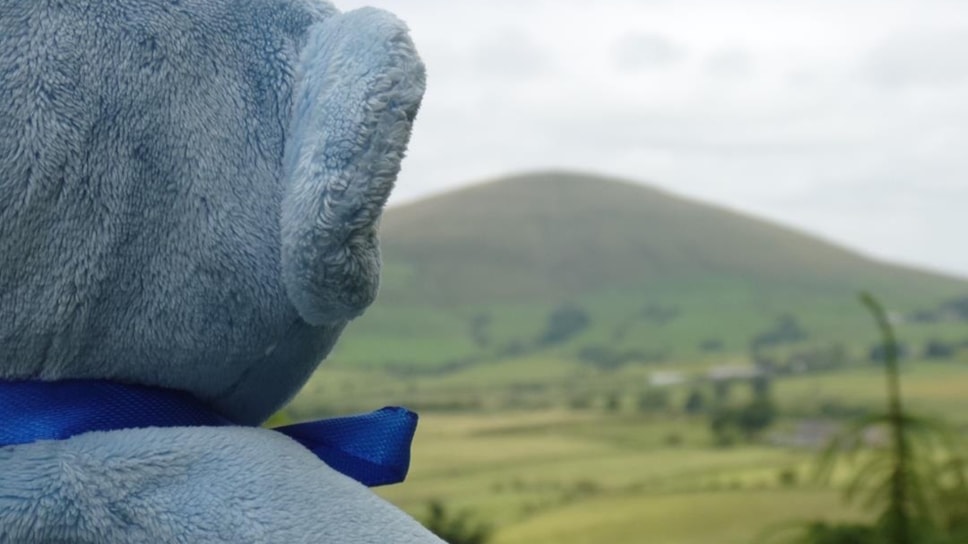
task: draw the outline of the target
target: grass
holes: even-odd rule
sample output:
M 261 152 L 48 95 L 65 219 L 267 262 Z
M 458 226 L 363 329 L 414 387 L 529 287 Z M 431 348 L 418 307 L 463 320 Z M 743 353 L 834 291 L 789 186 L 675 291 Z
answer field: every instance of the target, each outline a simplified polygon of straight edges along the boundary
M 794 314 L 815 338 L 867 347 L 875 338 L 862 310 L 852 301 L 859 288 L 875 291 L 902 311 L 930 308 L 946 298 L 968 292 L 968 282 L 877 262 L 791 229 L 631 183 L 587 175 L 550 172 L 499 180 L 386 211 L 382 224 L 384 265 L 383 283 L 377 304 L 349 328 L 332 359 L 336 364 L 431 370 L 466 358 L 496 358 L 512 344 L 528 347 L 545 327 L 549 313 L 565 302 L 583 306 L 592 318 L 590 328 L 560 349 L 573 356 L 584 346 L 599 345 L 664 354 L 669 360 L 691 360 L 706 355 L 699 346 L 710 338 L 723 342 L 722 355 L 745 354 L 751 339 L 782 314 Z M 656 304 L 676 309 L 676 318 L 662 323 L 642 317 L 643 308 Z M 473 335 L 473 321 L 485 315 L 490 321 Z M 962 334 L 953 326 L 940 325 L 945 334 Z M 911 341 L 924 340 L 916 331 Z
M 907 407 L 914 412 L 937 416 L 955 424 L 968 424 L 968 414 L 964 411 L 968 402 L 968 360 L 939 362 L 912 361 L 902 364 L 902 393 Z M 779 382 L 777 386 L 777 397 L 787 410 L 808 410 L 822 402 L 836 401 L 853 406 L 881 409 L 885 406 L 883 376 L 882 370 L 870 366 L 845 370 L 829 375 L 807 376 L 793 378 Z
M 695 360 L 703 358 L 745 357 L 752 339 L 774 324 L 779 315 L 793 315 L 809 335 L 806 344 L 841 344 L 859 355 L 877 340 L 864 312 L 845 295 L 769 291 L 753 295 L 741 281 L 665 288 L 662 298 L 643 290 L 628 289 L 621 293 L 603 292 L 577 294 L 570 300 L 588 312 L 591 326 L 564 344 L 552 347 L 552 355 L 574 357 L 585 346 L 605 346 L 614 350 L 634 350 L 660 354 L 669 361 Z M 516 342 L 528 352 L 537 351 L 533 344 L 545 329 L 548 316 L 561 304 L 556 302 L 521 305 L 499 303 L 450 308 L 421 304 L 379 304 L 350 326 L 331 358 L 332 364 L 348 366 L 403 367 L 432 370 L 447 363 L 471 357 L 493 359 L 500 356 L 501 350 Z M 918 348 L 931 338 L 957 342 L 968 342 L 968 335 L 962 322 L 924 324 L 911 322 L 900 327 L 907 342 Z M 675 315 L 664 322 L 641 316 L 644 309 L 653 306 L 674 309 Z M 477 316 L 488 316 L 485 345 L 473 338 L 471 321 Z M 905 296 L 898 296 L 893 310 L 903 313 L 933 306 L 929 303 L 904 302 Z M 722 345 L 716 352 L 705 352 L 701 345 L 708 340 L 718 340 Z
M 768 525 L 802 516 L 859 516 L 858 512 L 841 510 L 832 491 L 804 485 L 790 490 L 777 475 L 786 469 L 807 475 L 811 457 L 804 452 L 757 446 L 722 449 L 711 448 L 703 424 L 695 420 L 673 422 L 636 417 L 612 417 L 601 413 L 546 412 L 440 415 L 425 416 L 415 448 L 412 473 L 407 483 L 379 491 L 387 498 L 417 515 L 431 499 L 439 499 L 457 509 L 470 508 L 480 518 L 498 525 L 496 544 L 520 542 L 641 542 L 648 534 L 648 542 L 700 542 L 714 535 L 735 537 L 717 542 L 743 542 Z M 682 442 L 670 447 L 664 438 L 673 432 L 685 435 Z M 695 523 L 697 509 L 702 512 L 702 524 Z
M 819 417 L 832 405 L 868 411 L 883 406 L 883 375 L 865 356 L 877 336 L 852 294 L 859 286 L 878 292 L 899 313 L 935 308 L 942 299 L 968 292 L 967 282 L 878 263 L 797 232 L 628 183 L 571 174 L 539 174 L 475 188 L 387 212 L 382 227 L 386 256 L 379 302 L 350 326 L 328 361 L 279 417 L 278 422 L 375 409 L 388 404 L 410 405 L 421 413 L 409 481 L 377 492 L 417 516 L 435 499 L 495 525 L 495 544 L 636 544 L 745 544 L 766 528 L 802 519 L 862 519 L 869 514 L 844 507 L 836 491 L 810 480 L 814 451 L 773 447 L 766 438 L 724 447 L 716 445 L 705 415 L 684 415 L 682 405 L 693 384 L 668 387 L 669 405 L 646 412 L 637 407 L 655 372 L 679 372 L 692 381 L 716 365 L 749 363 L 750 342 L 785 314 L 794 315 L 809 338 L 771 348 L 776 357 L 842 342 L 851 366 L 836 371 L 779 378 L 772 387 L 781 415 L 778 425 L 793 428 L 802 419 Z M 902 387 L 906 405 L 968 427 L 968 359 L 964 353 L 951 362 L 905 362 Z M 588 312 L 590 326 L 556 344 L 536 346 L 554 310 L 568 302 Z M 915 347 L 932 338 L 967 343 L 966 321 L 899 325 L 900 336 Z M 620 352 L 641 352 L 608 371 L 583 362 L 579 353 L 601 346 Z M 744 385 L 734 396 L 749 395 Z
M 869 514 L 844 507 L 835 490 L 813 481 L 814 451 L 775 447 L 763 442 L 716 448 L 704 416 L 684 416 L 680 410 L 688 386 L 672 387 L 670 408 L 643 414 L 635 409 L 635 396 L 646 389 L 649 374 L 659 368 L 701 373 L 712 362 L 670 363 L 662 366 L 632 365 L 613 372 L 598 372 L 549 352 L 494 362 L 484 362 L 450 373 L 402 377 L 378 368 L 323 367 L 288 410 L 297 419 L 327 413 L 363 410 L 397 402 L 423 404 L 410 477 L 405 484 L 378 489 L 380 494 L 419 517 L 430 500 L 440 500 L 454 510 L 467 509 L 496 527 L 494 544 L 608 542 L 615 544 L 650 542 L 685 544 L 702 542 L 745 543 L 767 528 L 796 519 L 860 519 Z M 782 413 L 778 428 L 791 427 L 801 418 L 819 417 L 823 403 L 837 402 L 845 406 L 872 410 L 883 407 L 882 370 L 869 363 L 857 363 L 843 370 L 777 379 L 773 391 Z M 940 414 L 957 424 L 968 424 L 968 362 L 965 358 L 939 362 L 911 361 L 904 364 L 902 387 L 910 409 Z M 583 409 L 568 408 L 573 395 L 590 396 L 592 404 Z M 618 394 L 625 402 L 615 411 L 605 410 L 605 397 Z M 744 387 L 734 392 L 741 401 Z M 459 404 L 476 398 L 476 405 Z
M 760 533 L 763 527 L 813 517 L 833 519 L 851 519 L 860 516 L 856 511 L 830 508 L 836 501 L 835 493 L 823 490 L 796 491 L 770 490 L 766 491 L 733 491 L 609 497 L 596 499 L 550 512 L 501 531 L 494 544 L 554 543 L 559 544 L 583 544 L 647 542 L 651 544 L 748 544 Z
M 388 404 L 407 404 L 422 413 L 409 480 L 378 492 L 415 515 L 422 514 L 429 501 L 440 500 L 453 510 L 467 509 L 496 528 L 494 544 L 539 543 L 747 543 L 768 527 L 800 519 L 862 519 L 869 514 L 844 507 L 836 491 L 809 478 L 815 452 L 770 446 L 767 439 L 717 448 L 704 416 L 684 416 L 682 406 L 692 384 L 669 387 L 667 406 L 644 414 L 636 407 L 655 371 L 674 371 L 694 380 L 716 365 L 749 364 L 751 340 L 772 328 L 780 315 L 792 315 L 808 337 L 767 347 L 763 354 L 782 362 L 811 350 L 842 345 L 844 369 L 778 378 L 772 386 L 783 429 L 833 413 L 879 409 L 883 406 L 883 375 L 867 356 L 878 335 L 853 295 L 860 287 L 879 293 L 898 316 L 936 308 L 941 301 L 968 292 L 966 282 L 872 261 L 801 233 L 627 183 L 554 173 L 526 176 L 387 211 L 383 224 L 385 276 L 377 304 L 350 327 L 327 363 L 286 410 L 293 419 L 373 409 Z M 905 363 L 902 386 L 907 406 L 968 426 L 968 358 L 962 352 L 954 361 Z M 898 324 L 898 334 L 917 351 L 931 338 L 968 346 L 965 321 Z M 538 345 L 550 314 L 565 302 L 587 311 L 590 326 L 557 344 Z M 581 361 L 589 346 L 638 354 L 608 370 Z M 750 388 L 737 386 L 732 402 L 743 402 Z
M 432 375 L 397 375 L 380 368 L 355 369 L 347 365 L 324 366 L 312 379 L 290 407 L 295 417 L 310 417 L 315 414 L 364 410 L 387 404 L 406 404 L 433 411 L 460 409 L 504 410 L 508 408 L 565 408 L 580 400 L 586 401 L 589 408 L 601 408 L 608 396 L 618 396 L 626 410 L 632 409 L 637 396 L 650 389 L 648 385 L 651 374 L 661 371 L 676 371 L 687 377 L 701 377 L 709 367 L 726 363 L 749 364 L 744 359 L 730 357 L 701 359 L 693 362 L 673 362 L 650 364 L 631 364 L 614 371 L 601 371 L 554 353 L 538 353 L 521 357 L 476 364 L 459 371 Z M 883 379 L 879 368 L 872 363 L 856 359 L 848 368 L 816 374 L 790 376 L 777 381 L 775 385 L 776 398 L 785 412 L 798 416 L 821 415 L 825 405 L 837 405 L 848 408 L 881 407 Z M 902 364 L 904 394 L 913 409 L 968 423 L 968 413 L 961 410 L 968 394 L 963 377 L 968 370 L 968 353 L 960 359 L 941 361 L 909 361 Z M 690 385 L 668 389 L 671 409 L 681 408 Z M 738 387 L 736 395 L 744 394 L 747 388 Z

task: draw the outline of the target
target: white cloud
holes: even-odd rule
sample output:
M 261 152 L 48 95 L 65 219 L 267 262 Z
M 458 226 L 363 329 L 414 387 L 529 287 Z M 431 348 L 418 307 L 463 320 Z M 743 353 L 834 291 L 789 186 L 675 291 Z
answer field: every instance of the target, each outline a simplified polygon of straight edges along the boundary
M 675 63 L 683 59 L 686 53 L 685 49 L 661 34 L 649 33 L 627 33 L 614 44 L 613 51 L 616 66 L 622 71 L 645 71 Z
M 961 84 L 968 80 L 968 27 L 951 29 L 920 29 L 896 36 L 886 41 L 873 51 L 864 63 L 863 70 L 871 82 L 890 88 L 914 86 L 935 87 Z
M 968 33 L 959 21 L 968 21 L 968 3 L 958 0 L 816 0 L 808 2 L 689 0 L 666 1 L 614 0 L 592 3 L 575 0 L 356 0 L 336 3 L 344 9 L 370 3 L 397 13 L 411 26 L 413 37 L 428 66 L 428 89 L 394 201 L 400 201 L 526 168 L 569 167 L 649 181 L 674 191 L 747 210 L 805 228 L 877 255 L 968 274 L 968 252 L 958 253 L 968 218 L 961 210 L 968 201 L 968 102 Z
M 472 66 L 476 68 L 479 74 L 501 78 L 505 77 L 519 80 L 539 77 L 542 73 L 551 68 L 551 57 L 529 35 L 520 29 L 507 28 L 496 32 L 491 36 L 487 36 L 477 47 L 471 60 Z
M 709 56 L 705 63 L 705 67 L 712 75 L 726 79 L 742 79 L 747 77 L 752 73 L 754 61 L 752 55 L 744 49 L 740 48 L 727 48 L 716 52 Z

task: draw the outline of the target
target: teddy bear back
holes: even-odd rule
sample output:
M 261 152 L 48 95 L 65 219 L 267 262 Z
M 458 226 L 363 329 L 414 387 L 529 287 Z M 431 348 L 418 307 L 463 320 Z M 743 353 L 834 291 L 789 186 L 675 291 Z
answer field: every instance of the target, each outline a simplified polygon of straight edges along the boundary
M 8 379 L 100 378 L 189 390 L 242 422 L 257 422 L 288 399 L 332 346 L 349 316 L 340 313 L 309 323 L 293 303 L 294 286 L 286 285 L 284 216 L 292 216 L 292 171 L 312 149 L 292 151 L 290 115 L 303 103 L 297 101 L 307 42 L 331 32 L 323 24 L 341 16 L 329 5 L 297 0 L 125 0 L 62 2 L 3 0 L 0 4 L 0 352 L 0 377 Z M 394 24 L 380 14 L 356 17 L 359 28 Z

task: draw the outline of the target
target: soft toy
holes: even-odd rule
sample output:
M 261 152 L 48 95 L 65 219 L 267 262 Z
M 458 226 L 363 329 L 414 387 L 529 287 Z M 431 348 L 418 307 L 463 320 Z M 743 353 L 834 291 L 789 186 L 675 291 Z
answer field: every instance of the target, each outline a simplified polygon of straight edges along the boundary
M 367 8 L 342 14 L 318 0 L 0 0 L 0 542 L 199 542 L 440 543 L 438 539 L 351 477 L 380 484 L 405 471 L 409 413 L 395 410 L 290 430 L 289 435 L 255 427 L 290 399 L 332 347 L 347 322 L 360 314 L 375 296 L 379 263 L 375 226 L 399 168 L 424 87 L 424 71 L 402 23 L 385 12 Z

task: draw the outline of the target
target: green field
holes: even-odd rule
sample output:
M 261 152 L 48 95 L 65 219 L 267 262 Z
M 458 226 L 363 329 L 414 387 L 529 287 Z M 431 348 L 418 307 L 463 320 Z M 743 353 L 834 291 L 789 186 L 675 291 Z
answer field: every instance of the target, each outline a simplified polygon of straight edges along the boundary
M 496 542 L 641 542 L 647 537 L 650 542 L 701 542 L 713 535 L 730 535 L 728 542 L 743 542 L 768 525 L 807 516 L 856 516 L 860 514 L 836 507 L 836 493 L 806 485 L 792 490 L 781 485 L 778 472 L 793 467 L 806 472 L 808 457 L 795 452 L 759 447 L 718 450 L 705 447 L 701 429 L 687 423 L 675 424 L 627 419 L 618 420 L 554 413 L 490 416 L 428 416 L 416 451 L 413 475 L 410 482 L 382 494 L 418 515 L 425 500 L 442 499 L 456 508 L 468 508 L 499 526 Z M 689 434 L 684 444 L 672 448 L 661 444 L 661 437 L 672 431 Z M 695 523 L 696 508 L 705 512 L 702 526 Z
M 792 316 L 813 339 L 862 345 L 874 339 L 864 311 L 855 303 L 857 290 L 871 290 L 902 315 L 938 308 L 941 303 L 968 294 L 968 282 L 878 261 L 785 227 L 625 181 L 564 172 L 545 172 L 503 179 L 387 210 L 382 223 L 383 282 L 376 304 L 351 326 L 331 359 L 336 364 L 422 371 L 541 351 L 551 347 L 569 358 L 588 349 L 638 353 L 645 358 L 670 361 L 746 353 L 751 341 L 784 316 Z M 550 340 L 546 338 L 553 312 L 567 307 L 582 311 L 587 322 L 579 329 Z M 931 333 L 968 341 L 962 327 L 947 326 L 944 319 L 932 324 Z M 923 340 L 915 331 L 910 341 Z
M 442 502 L 451 513 L 465 512 L 494 528 L 492 544 L 635 544 L 752 543 L 765 531 L 809 520 L 869 520 L 873 513 L 845 504 L 837 488 L 850 472 L 843 468 L 827 486 L 814 479 L 816 452 L 838 427 L 884 407 L 884 375 L 875 353 L 880 340 L 868 314 L 857 301 L 857 291 L 870 290 L 884 302 L 905 349 L 902 373 L 905 400 L 913 411 L 943 418 L 960 429 L 968 425 L 968 282 L 875 261 L 796 231 L 627 182 L 569 173 L 541 173 L 500 180 L 387 211 L 382 227 L 385 266 L 380 297 L 364 317 L 351 324 L 327 362 L 285 411 L 285 417 L 297 420 L 405 404 L 422 414 L 409 481 L 378 492 L 416 516 L 423 516 L 432 500 Z M 776 417 L 767 429 L 712 431 L 717 414 L 736 414 L 763 399 L 765 387 Z
M 670 386 L 670 407 L 645 414 L 635 407 L 635 392 L 647 389 L 648 367 L 628 367 L 614 373 L 590 373 L 572 361 L 539 359 L 479 365 L 459 372 L 410 382 L 376 371 L 356 372 L 342 368 L 321 371 L 287 410 L 295 417 L 379 407 L 386 399 L 425 405 L 414 449 L 411 475 L 406 483 L 378 490 L 382 495 L 419 518 L 432 500 L 440 500 L 455 512 L 465 510 L 495 527 L 494 544 L 539 543 L 749 543 L 766 530 L 796 521 L 866 519 L 871 513 L 844 503 L 838 491 L 815 480 L 815 449 L 772 446 L 769 435 L 784 432 L 803 420 L 821 418 L 821 403 L 832 400 L 857 409 L 877 410 L 883 405 L 883 372 L 871 363 L 818 374 L 777 379 L 772 389 L 782 416 L 765 435 L 748 443 L 717 447 L 704 415 L 685 415 L 677 404 L 691 385 Z M 968 357 L 936 362 L 912 361 L 905 364 L 903 387 L 907 403 L 914 411 L 942 416 L 959 425 L 968 425 Z M 596 402 L 580 409 L 569 407 L 568 386 L 580 382 Z M 602 400 L 619 392 L 624 403 L 608 408 Z M 456 400 L 474 397 L 482 401 L 472 406 L 462 405 Z M 738 387 L 735 399 L 742 400 L 745 390 Z

